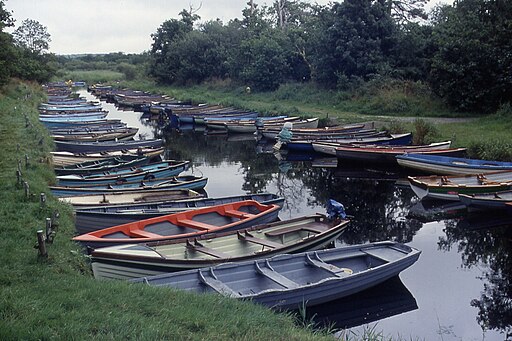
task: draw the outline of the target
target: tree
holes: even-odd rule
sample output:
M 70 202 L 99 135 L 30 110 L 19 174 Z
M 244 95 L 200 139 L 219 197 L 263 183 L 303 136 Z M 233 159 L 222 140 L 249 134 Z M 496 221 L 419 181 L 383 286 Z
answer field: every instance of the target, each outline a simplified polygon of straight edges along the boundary
M 277 34 L 271 35 L 264 35 L 243 41 L 240 47 L 241 53 L 239 63 L 241 63 L 242 68 L 239 76 L 240 80 L 258 90 L 274 90 L 278 88 L 280 84 L 289 78 L 290 70 L 290 66 L 288 63 L 288 51 L 283 47 L 286 46 L 285 38 Z
M 0 0 L 0 66 L 0 85 L 6 84 L 10 77 L 13 71 L 13 65 L 12 61 L 15 60 L 15 52 L 11 34 L 2 31 L 6 27 L 10 27 L 14 25 L 14 21 L 11 16 L 11 13 L 4 9 L 4 2 Z
M 14 19 L 12 19 L 11 13 L 4 8 L 4 1 L 0 0 L 0 32 L 2 32 L 5 27 L 10 27 L 14 26 Z
M 25 19 L 22 23 L 13 33 L 15 43 L 19 46 L 27 49 L 31 52 L 35 54 L 42 54 L 46 53 L 49 48 L 49 44 L 51 41 L 50 35 L 47 31 L 47 28 L 35 20 L 29 19 Z
M 512 2 L 505 0 L 488 1 L 484 0 L 459 0 L 452 6 L 439 7 L 435 13 L 433 37 L 437 48 L 432 60 L 431 83 L 433 90 L 449 104 L 460 111 L 493 112 L 502 104 L 512 101 L 512 42 Z
M 325 10 L 319 13 L 321 25 L 318 30 L 323 33 L 318 35 L 316 43 L 315 59 L 316 80 L 323 84 L 331 87 L 342 86 L 348 81 L 355 79 L 367 80 L 389 69 L 389 57 L 396 43 L 396 27 L 384 4 L 378 1 L 364 0 L 347 0 L 342 3 L 335 3 L 329 10 Z
M 176 44 L 189 32 L 193 31 L 193 20 L 199 17 L 191 15 L 188 11 L 184 10 L 181 12 L 182 20 L 172 19 L 165 21 L 157 30 L 157 32 L 151 35 L 153 42 L 150 52 L 151 61 L 150 62 L 150 74 L 154 76 L 161 81 L 171 83 L 176 81 L 176 75 L 180 67 L 179 57 L 175 50 Z
M 428 0 L 380 0 L 388 9 L 388 14 L 398 23 L 402 25 L 405 24 L 410 23 L 416 19 L 420 18 L 426 20 L 428 17 L 425 12 L 424 7 Z

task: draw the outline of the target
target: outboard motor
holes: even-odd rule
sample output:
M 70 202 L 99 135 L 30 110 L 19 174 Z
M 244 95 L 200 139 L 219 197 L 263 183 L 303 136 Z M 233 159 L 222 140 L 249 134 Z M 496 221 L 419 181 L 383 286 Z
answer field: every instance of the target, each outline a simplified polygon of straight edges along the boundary
M 280 150 L 283 144 L 285 144 L 290 141 L 291 141 L 293 135 L 291 131 L 292 125 L 290 122 L 285 122 L 282 129 L 278 134 L 276 138 L 277 142 L 274 144 L 273 149 L 276 150 Z
M 328 217 L 330 220 L 339 219 L 346 219 L 347 216 L 343 204 L 340 203 L 332 199 L 329 199 L 327 205 L 327 213 Z

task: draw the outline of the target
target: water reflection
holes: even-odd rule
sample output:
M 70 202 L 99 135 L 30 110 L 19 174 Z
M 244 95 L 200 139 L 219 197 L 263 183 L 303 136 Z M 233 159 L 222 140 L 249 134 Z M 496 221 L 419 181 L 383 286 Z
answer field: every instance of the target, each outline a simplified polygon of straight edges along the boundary
M 398 278 L 358 295 L 307 310 L 308 314 L 317 314 L 320 323 L 325 316 L 328 321 L 340 321 L 339 326 L 349 327 L 389 317 L 379 322 L 379 330 L 424 339 L 440 339 L 437 329 L 449 328 L 454 333 L 441 335 L 443 340 L 462 339 L 455 336 L 455 331 L 473 339 L 483 330 L 485 340 L 511 339 L 512 311 L 512 261 L 510 257 L 511 227 L 506 215 L 469 213 L 457 203 L 418 201 L 404 179 L 406 175 L 395 169 L 370 168 L 343 163 L 338 164 L 336 159 L 315 155 L 275 153 L 271 143 L 256 140 L 254 135 L 228 135 L 208 134 L 203 128 L 198 130 L 192 125 L 172 129 L 158 121 L 141 119 L 141 114 L 130 112 L 115 112 L 109 107 L 113 118 L 118 118 L 140 128 L 140 133 L 165 139 L 167 158 L 192 160 L 192 170 L 210 178 L 206 193 L 211 196 L 230 195 L 253 192 L 269 191 L 285 197 L 286 202 L 280 216 L 286 218 L 324 211 L 327 199 L 334 199 L 344 204 L 347 213 L 353 216 L 350 227 L 341 238 L 340 244 L 354 244 L 389 239 L 410 244 L 425 250 L 417 264 L 401 275 L 411 293 Z M 456 296 L 447 287 L 461 288 Z M 445 263 L 456 264 L 452 267 L 439 267 Z M 457 284 L 464 277 L 464 285 Z M 439 322 L 439 314 L 446 316 Z M 494 227 L 504 224 L 508 227 Z
M 320 306 L 308 307 L 305 311 L 305 319 L 314 321 L 317 327 L 344 329 L 371 323 L 382 319 L 418 309 L 416 300 L 408 289 L 407 289 L 398 276 L 397 276 L 379 285 L 348 297 L 332 301 Z
M 478 308 L 478 315 L 477 320 L 483 329 L 493 329 L 504 333 L 507 340 L 512 340 L 512 257 L 510 253 L 512 249 L 512 216 L 496 212 L 490 213 L 474 213 L 466 216 L 462 219 L 450 221 L 446 226 L 445 232 L 446 236 L 439 239 L 438 246 L 441 250 L 448 251 L 455 246 L 462 257 L 462 265 L 466 268 L 479 267 L 483 269 L 481 278 L 485 280 L 484 288 L 480 297 L 471 300 L 471 306 Z

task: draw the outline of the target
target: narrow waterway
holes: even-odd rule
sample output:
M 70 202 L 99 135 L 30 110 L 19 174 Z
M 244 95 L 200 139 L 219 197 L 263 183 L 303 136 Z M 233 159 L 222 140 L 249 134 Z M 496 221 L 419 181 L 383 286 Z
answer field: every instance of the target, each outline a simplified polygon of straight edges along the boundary
M 510 255 L 511 229 L 510 217 L 460 212 L 453 205 L 420 203 L 408 186 L 405 173 L 387 169 L 368 169 L 346 164 L 337 164 L 336 160 L 312 155 L 273 155 L 269 144 L 258 140 L 253 136 L 206 135 L 203 129 L 185 127 L 175 130 L 141 118 L 141 113 L 117 110 L 114 105 L 102 102 L 103 107 L 110 112 L 108 118 L 118 118 L 140 129 L 138 133 L 147 138 L 159 137 L 165 139 L 167 158 L 192 160 L 191 173 L 208 177 L 207 194 L 211 197 L 262 191 L 277 193 L 286 199 L 280 218 L 285 219 L 317 212 L 324 213 L 327 200 L 334 199 L 344 204 L 347 213 L 353 216 L 350 226 L 340 239 L 339 244 L 353 244 L 387 240 L 403 242 L 422 251 L 419 261 L 396 278 L 363 293 L 324 305 L 307 309 L 307 315 L 319 323 L 336 324 L 337 328 L 351 327 L 357 333 L 368 327 L 389 336 L 400 336 L 404 339 L 445 340 L 507 340 L 506 332 L 511 330 L 511 309 L 512 259 Z M 94 97 L 83 90 L 79 93 L 89 99 Z

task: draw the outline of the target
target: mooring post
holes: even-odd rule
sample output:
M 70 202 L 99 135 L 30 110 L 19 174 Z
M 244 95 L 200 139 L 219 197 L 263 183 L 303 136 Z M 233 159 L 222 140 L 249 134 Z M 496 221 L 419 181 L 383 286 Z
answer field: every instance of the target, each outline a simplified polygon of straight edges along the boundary
M 53 231 L 57 232 L 59 227 L 59 222 L 60 214 L 58 210 L 56 209 L 55 209 L 52 215 L 52 227 Z
M 37 233 L 37 239 L 38 243 L 37 245 L 39 252 L 39 256 L 43 257 L 47 257 L 47 253 L 45 239 L 43 230 L 38 230 Z
M 46 240 L 48 243 L 52 243 L 54 238 L 55 234 L 53 231 L 52 222 L 51 218 L 46 218 Z
M 44 209 L 46 206 L 46 194 L 44 193 L 40 193 L 40 204 L 42 209 Z
M 23 182 L 25 193 L 25 197 L 28 198 L 29 198 L 29 193 L 30 195 L 29 189 L 29 185 L 27 181 L 25 181 Z
M 20 170 L 16 170 L 17 184 L 20 185 L 21 185 L 22 181 L 22 174 Z

